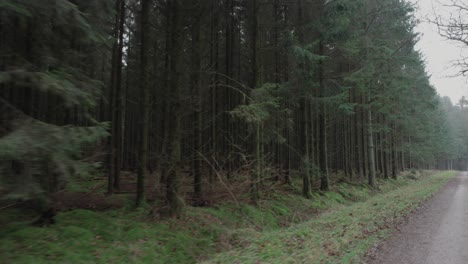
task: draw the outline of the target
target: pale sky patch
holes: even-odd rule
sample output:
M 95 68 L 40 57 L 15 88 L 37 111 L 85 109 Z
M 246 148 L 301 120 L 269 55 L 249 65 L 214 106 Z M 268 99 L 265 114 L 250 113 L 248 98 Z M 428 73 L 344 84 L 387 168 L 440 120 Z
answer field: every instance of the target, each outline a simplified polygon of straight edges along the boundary
M 450 97 L 453 103 L 457 103 L 462 96 L 468 97 L 468 85 L 467 78 L 462 76 L 452 77 L 458 73 L 459 69 L 453 66 L 453 62 L 460 58 L 463 50 L 460 44 L 448 41 L 443 38 L 438 34 L 436 26 L 425 21 L 427 17 L 431 18 L 434 17 L 434 10 L 440 15 L 445 16 L 448 14 L 446 9 L 442 9 L 435 0 L 410 0 L 410 2 L 416 3 L 419 8 L 416 12 L 416 16 L 421 22 L 415 30 L 421 34 L 419 43 L 415 47 L 423 54 L 426 61 L 426 70 L 431 76 L 431 82 L 441 96 L 446 96 Z

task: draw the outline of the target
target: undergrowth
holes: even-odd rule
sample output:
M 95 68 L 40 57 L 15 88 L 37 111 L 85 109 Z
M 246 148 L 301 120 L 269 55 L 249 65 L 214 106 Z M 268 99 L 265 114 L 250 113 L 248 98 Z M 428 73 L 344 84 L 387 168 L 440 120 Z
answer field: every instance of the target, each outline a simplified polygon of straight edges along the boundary
M 203 208 L 188 208 L 182 219 L 155 220 L 148 213 L 149 207 L 133 210 L 125 208 L 101 212 L 86 210 L 76 210 L 58 213 L 57 224 L 46 228 L 31 227 L 29 217 L 12 210 L 5 210 L 0 217 L 0 263 L 124 263 L 128 262 L 151 263 L 194 263 L 200 261 L 227 263 L 274 263 L 357 262 L 366 250 L 376 241 L 383 238 L 389 231 L 392 223 L 435 192 L 456 173 L 445 172 L 420 179 L 404 176 L 396 180 L 380 181 L 380 191 L 370 190 L 367 186 L 348 183 L 337 184 L 332 191 L 323 193 L 316 192 L 310 201 L 281 188 L 265 194 L 258 208 L 244 203 L 240 207 L 233 203 Z

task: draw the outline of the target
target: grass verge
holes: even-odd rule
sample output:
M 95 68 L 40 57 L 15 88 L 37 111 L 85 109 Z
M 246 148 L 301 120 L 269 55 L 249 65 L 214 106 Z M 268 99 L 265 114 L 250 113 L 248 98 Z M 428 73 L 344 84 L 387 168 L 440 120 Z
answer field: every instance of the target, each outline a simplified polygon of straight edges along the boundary
M 305 200 L 287 187 L 276 188 L 265 195 L 259 208 L 243 204 L 240 208 L 231 203 L 209 208 L 188 208 L 182 219 L 154 220 L 148 216 L 149 207 L 138 210 L 120 209 L 101 212 L 87 210 L 76 210 L 60 213 L 57 217 L 57 224 L 47 228 L 30 227 L 30 219 L 16 211 L 3 211 L 0 217 L 0 263 L 194 263 L 202 260 L 218 263 L 341 263 L 358 262 L 370 246 L 387 235 L 393 223 L 434 193 L 450 179 L 455 176 L 456 172 L 443 172 L 418 179 L 402 176 L 397 180 L 381 181 L 378 194 L 370 190 L 364 185 L 337 184 L 331 192 L 314 194 L 314 199 Z
M 442 172 L 424 178 L 392 191 L 372 197 L 364 202 L 360 202 L 328 212 L 312 220 L 283 230 L 251 235 L 252 240 L 249 246 L 219 254 L 210 259 L 207 263 L 361 263 L 363 257 L 370 247 L 387 236 L 395 225 L 409 212 L 419 206 L 421 202 L 430 197 L 455 176 L 457 172 Z

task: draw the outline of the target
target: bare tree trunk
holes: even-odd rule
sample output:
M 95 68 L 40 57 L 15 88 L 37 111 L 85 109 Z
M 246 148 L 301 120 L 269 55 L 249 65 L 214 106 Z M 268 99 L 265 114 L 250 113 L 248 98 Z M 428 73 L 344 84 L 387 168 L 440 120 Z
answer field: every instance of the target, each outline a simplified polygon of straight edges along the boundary
M 122 153 L 122 104 L 122 69 L 123 47 L 124 26 L 125 20 L 125 0 L 118 0 L 119 12 L 118 43 L 116 54 L 115 62 L 115 78 L 112 82 L 114 87 L 112 87 L 113 91 L 112 106 L 112 133 L 111 137 L 112 145 L 111 170 L 112 186 L 114 190 L 119 190 L 120 188 L 121 153 Z M 108 186 L 109 193 L 111 193 L 112 188 Z
M 179 1 L 171 1 L 171 36 L 170 41 L 171 47 L 169 53 L 171 59 L 170 72 L 170 86 L 169 97 L 172 115 L 173 115 L 169 139 L 169 158 L 170 162 L 167 180 L 166 183 L 166 198 L 168 202 L 170 210 L 169 213 L 172 216 L 179 216 L 184 206 L 183 200 L 178 196 L 178 187 L 179 170 L 181 166 L 181 99 L 179 83 L 179 61 L 182 44 L 180 22 L 180 7 Z
M 368 184 L 373 188 L 377 187 L 376 186 L 376 178 L 375 173 L 376 175 L 375 166 L 375 157 L 374 146 L 372 126 L 372 121 L 373 123 L 372 116 L 372 112 L 369 104 L 369 108 L 367 112 L 368 118 L 368 149 L 369 165 Z
M 311 198 L 311 174 L 310 176 L 311 160 L 310 149 L 311 135 L 309 132 L 311 125 L 311 114 L 309 109 L 310 105 L 310 101 L 307 93 L 301 103 L 301 108 L 300 112 L 302 113 L 300 117 L 302 120 L 302 129 L 303 147 L 304 155 L 302 165 L 303 163 L 303 177 L 302 175 L 303 184 L 302 193 L 305 198 Z M 303 27 L 304 22 L 303 15 L 303 0 L 298 0 L 298 39 L 301 45 L 305 44 L 305 35 Z M 300 80 L 299 83 L 304 83 L 303 76 L 302 76 L 306 70 L 306 66 L 301 62 L 299 65 L 299 70 L 301 71 L 299 76 Z
M 252 61 L 252 71 L 251 88 L 255 89 L 258 83 L 258 67 L 257 63 L 258 35 L 258 7 L 257 0 L 252 0 L 251 29 L 251 39 Z M 251 199 L 254 204 L 258 204 L 259 192 L 259 182 L 261 178 L 262 171 L 261 150 L 261 126 L 259 123 L 256 128 L 255 145 L 255 156 L 257 160 L 257 165 L 256 172 L 252 174 L 251 185 Z
M 140 131 L 141 135 L 139 147 L 139 156 L 137 176 L 137 190 L 136 205 L 137 207 L 141 205 L 145 198 L 144 187 L 144 183 L 147 172 L 148 151 L 149 135 L 149 121 L 151 105 L 150 102 L 150 94 L 149 71 L 148 61 L 149 45 L 149 31 L 150 27 L 149 20 L 150 0 L 141 0 L 141 38 L 140 42 L 141 48 L 140 52 L 141 74 L 141 108 L 142 115 L 140 125 L 141 129 Z
M 391 144 L 391 155 L 392 165 L 391 163 L 392 171 L 392 178 L 395 179 L 397 178 L 397 161 L 395 145 L 395 126 L 393 123 L 392 127 Z
M 165 193 L 169 164 L 169 156 L 168 152 L 169 144 L 169 137 L 171 133 L 172 121 L 170 110 L 170 100 L 163 100 L 163 128 L 163 139 L 161 147 L 161 151 L 160 181 L 160 189 L 161 193 Z M 169 3 L 166 7 L 165 12 L 166 17 L 165 22 L 165 49 L 164 78 L 164 93 L 166 97 L 171 88 L 169 83 L 171 59 L 169 55 L 171 47 L 170 39 L 171 35 L 171 8 Z
M 388 179 L 389 178 L 388 167 L 388 132 L 384 132 L 383 147 L 383 167 L 384 179 Z M 387 126 L 385 117 L 384 115 L 383 122 L 385 126 L 386 124 Z
M 192 25 L 192 62 L 191 85 L 191 89 L 194 111 L 193 110 L 194 134 L 193 138 L 194 144 L 193 160 L 194 192 L 195 199 L 200 199 L 202 194 L 201 164 L 202 160 L 200 156 L 202 151 L 202 116 L 201 109 L 202 105 L 200 93 L 200 73 L 201 69 L 200 52 L 200 35 L 201 11 L 197 6 L 197 9 L 193 11 L 196 15 Z
M 311 163 L 310 154 L 310 146 L 311 136 L 309 132 L 310 126 L 309 107 L 310 103 L 308 99 L 304 99 L 303 105 L 303 114 L 304 146 L 305 148 L 303 162 L 304 166 L 303 179 L 303 197 L 310 199 L 311 197 L 311 174 L 310 170 L 311 166 L 310 161 Z
M 211 144 L 212 162 L 216 164 L 216 156 L 218 152 L 218 147 L 217 140 L 218 142 L 217 129 L 217 96 L 218 84 L 219 76 L 218 78 L 219 64 L 219 33 L 218 25 L 219 21 L 218 14 L 215 10 L 216 5 L 218 1 L 216 0 L 212 0 L 211 7 L 212 5 L 212 12 L 213 16 L 211 20 L 211 38 L 212 36 L 210 51 L 210 66 L 213 67 L 214 65 L 214 73 L 212 82 L 212 88 L 210 89 L 211 121 Z M 209 180 L 210 184 L 212 184 L 214 179 L 213 175 L 216 173 L 214 169 L 210 169 Z
M 328 161 L 327 144 L 327 140 L 326 125 L 327 127 L 326 118 L 326 106 L 323 100 L 324 96 L 325 98 L 324 69 L 324 64 L 322 60 L 319 63 L 319 96 L 322 100 L 320 103 L 319 118 L 319 125 L 320 135 L 319 139 L 320 143 L 320 151 L 319 155 L 321 175 L 321 180 L 320 189 L 323 191 L 328 191 L 329 189 Z M 324 56 L 324 50 L 323 43 L 320 39 L 319 50 L 319 54 Z
M 114 37 L 114 42 L 112 46 L 111 61 L 111 67 L 110 86 L 109 90 L 111 103 L 109 106 L 109 111 L 111 114 L 112 121 L 111 136 L 109 144 L 110 153 L 108 166 L 109 164 L 108 185 L 108 194 L 112 194 L 114 190 L 114 177 L 116 168 L 114 163 L 115 161 L 114 157 L 115 155 L 115 141 L 114 128 L 115 124 L 113 119 L 114 109 L 116 105 L 116 94 L 115 96 L 116 88 L 117 71 L 118 63 L 118 50 L 119 42 L 118 44 L 119 34 L 120 16 L 121 0 L 116 0 L 116 4 L 115 9 L 116 13 L 115 17 L 113 37 Z

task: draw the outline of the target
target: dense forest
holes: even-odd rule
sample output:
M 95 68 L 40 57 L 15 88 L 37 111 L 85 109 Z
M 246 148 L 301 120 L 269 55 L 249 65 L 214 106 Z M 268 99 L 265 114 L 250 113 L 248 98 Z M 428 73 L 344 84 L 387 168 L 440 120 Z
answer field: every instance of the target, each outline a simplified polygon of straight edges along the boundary
M 0 5 L 0 196 L 4 199 L 40 199 L 43 208 L 49 207 L 49 196 L 66 188 L 66 184 L 77 179 L 106 179 L 106 194 L 134 193 L 136 206 L 148 203 L 161 204 L 167 215 L 178 216 L 186 205 L 209 206 L 220 192 L 234 199 L 241 194 L 254 205 L 276 184 L 300 186 L 301 194 L 308 199 L 314 191 L 328 191 L 337 181 L 364 182 L 376 189 L 380 179 L 396 178 L 401 171 L 431 169 L 466 169 L 468 153 L 468 101 L 464 98 L 454 104 L 446 97 L 442 99 L 431 85 L 423 57 L 415 47 L 418 40 L 413 5 L 403 0 L 88 0 L 2 0 Z

